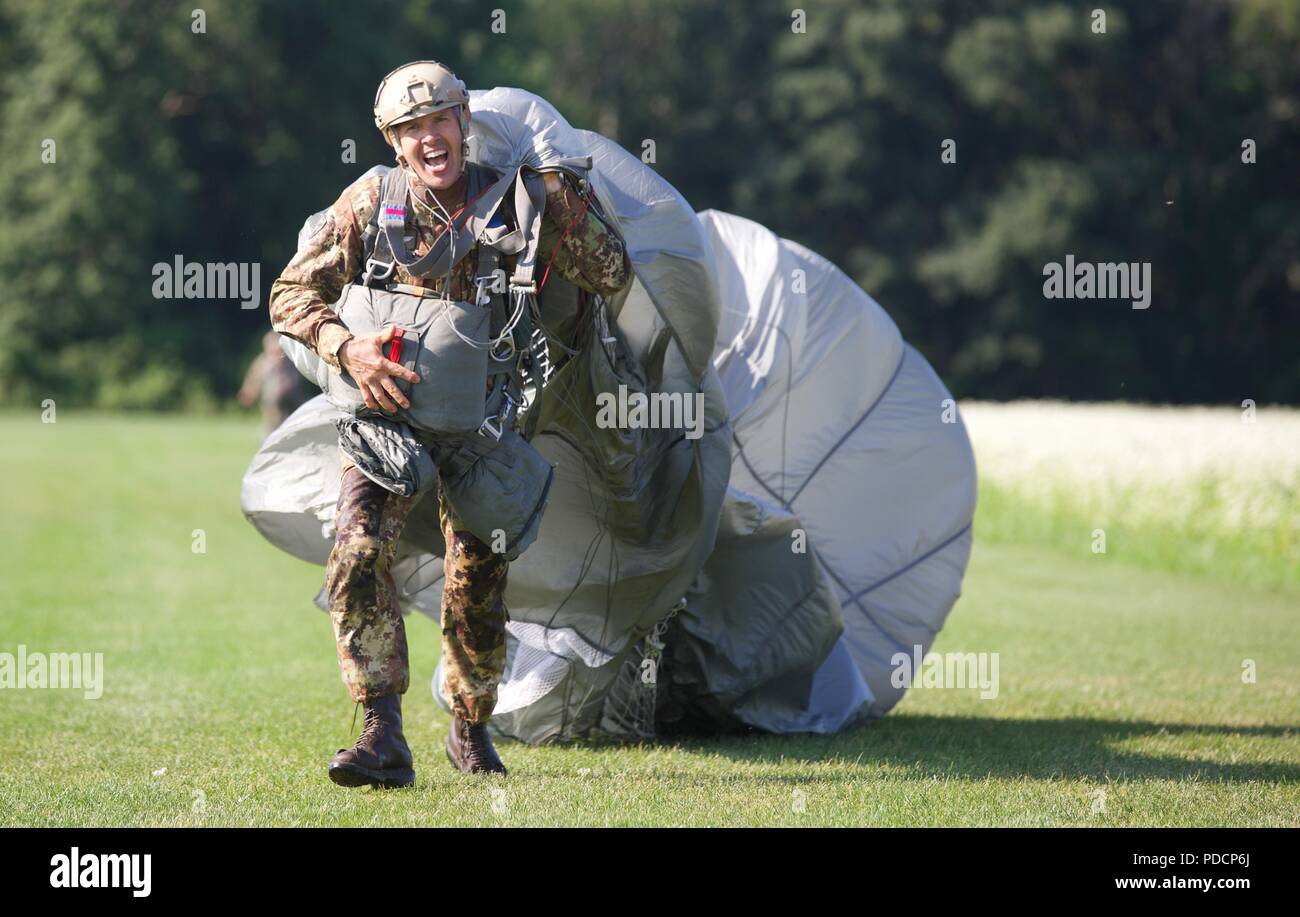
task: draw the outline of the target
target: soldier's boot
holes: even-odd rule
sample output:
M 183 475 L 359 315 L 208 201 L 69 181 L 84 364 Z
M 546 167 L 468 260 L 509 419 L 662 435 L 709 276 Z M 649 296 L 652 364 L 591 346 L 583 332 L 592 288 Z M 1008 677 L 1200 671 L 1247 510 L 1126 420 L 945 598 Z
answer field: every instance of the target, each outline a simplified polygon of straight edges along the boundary
M 338 785 L 352 787 L 367 785 L 389 788 L 412 786 L 415 781 L 412 755 L 402 732 L 401 694 L 391 694 L 366 703 L 363 729 L 352 748 L 339 750 L 328 768 L 329 778 Z
M 507 770 L 495 750 L 487 732 L 486 723 L 472 724 L 453 715 L 446 748 L 446 755 L 453 765 L 465 773 L 497 773 L 503 776 L 507 775 Z

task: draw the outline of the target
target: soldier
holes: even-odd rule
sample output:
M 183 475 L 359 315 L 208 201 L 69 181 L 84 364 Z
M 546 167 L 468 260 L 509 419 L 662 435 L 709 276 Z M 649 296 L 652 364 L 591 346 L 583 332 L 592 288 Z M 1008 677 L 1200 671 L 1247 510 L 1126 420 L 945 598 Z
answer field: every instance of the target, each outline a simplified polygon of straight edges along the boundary
M 264 435 L 268 435 L 281 425 L 293 412 L 311 397 L 307 382 L 285 355 L 279 344 L 279 336 L 274 332 L 267 332 L 263 338 L 263 350 L 248 368 L 237 397 L 242 405 L 249 406 L 260 400 L 263 419 Z
M 365 704 L 365 725 L 353 748 L 340 750 L 328 768 L 331 779 L 341 785 L 408 786 L 414 782 L 411 753 L 402 734 L 400 700 L 409 683 L 406 636 L 391 570 L 398 538 L 419 497 L 401 498 L 370 481 L 344 456 L 336 523 L 336 540 L 327 564 L 326 582 L 341 674 L 354 701 Z M 384 357 L 382 347 L 393 337 L 393 327 L 371 334 L 353 335 L 328 306 L 366 266 L 362 235 L 380 200 L 381 177 L 357 180 L 342 193 L 316 231 L 271 287 L 269 306 L 273 328 L 315 349 L 334 372 L 345 370 L 357 384 L 369 407 L 391 413 L 410 406 L 394 380 L 421 381 L 415 373 Z M 467 773 L 507 773 L 485 732 L 506 662 L 505 643 L 507 560 L 460 525 L 438 482 L 438 513 L 446 544 L 441 626 L 446 698 L 454 714 L 445 753 L 454 766 Z M 466 202 L 470 115 L 466 86 L 443 64 L 423 60 L 397 68 L 381 82 L 374 105 L 375 123 L 393 148 L 410 190 L 404 233 L 415 238 L 414 255 L 424 254 Z M 548 172 L 537 258 L 586 291 L 610 298 L 629 283 L 632 275 L 624 244 L 563 173 Z M 392 281 L 447 292 L 452 299 L 474 302 L 477 246 L 442 276 L 415 276 L 397 266 Z M 503 203 L 501 214 L 514 227 L 514 208 Z M 513 271 L 513 257 L 507 256 L 504 266 Z

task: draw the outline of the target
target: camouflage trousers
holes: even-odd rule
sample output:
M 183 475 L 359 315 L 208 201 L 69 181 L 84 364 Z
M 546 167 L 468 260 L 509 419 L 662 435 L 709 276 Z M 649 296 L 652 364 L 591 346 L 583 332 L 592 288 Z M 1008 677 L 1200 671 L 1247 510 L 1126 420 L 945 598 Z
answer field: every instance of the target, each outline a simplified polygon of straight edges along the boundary
M 418 507 L 424 495 L 404 499 L 368 479 L 344 456 L 336 521 L 336 540 L 326 566 L 326 585 L 342 677 L 354 701 L 362 702 L 394 693 L 405 693 L 409 685 L 408 647 L 392 569 L 398 539 L 408 515 Z M 446 699 L 455 715 L 471 723 L 486 722 L 494 708 L 506 661 L 505 626 L 508 615 L 504 599 L 509 561 L 460 525 L 446 499 L 440 478 L 431 497 L 437 500 L 441 528 L 447 544 L 441 612 L 441 640 Z

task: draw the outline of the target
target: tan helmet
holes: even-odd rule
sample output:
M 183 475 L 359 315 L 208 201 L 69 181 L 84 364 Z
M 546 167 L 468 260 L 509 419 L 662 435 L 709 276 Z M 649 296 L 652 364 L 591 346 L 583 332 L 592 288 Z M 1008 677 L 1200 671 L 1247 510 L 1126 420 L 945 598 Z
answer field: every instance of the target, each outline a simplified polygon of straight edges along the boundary
M 386 134 L 390 127 L 436 111 L 459 105 L 467 107 L 470 100 L 464 81 L 458 79 L 448 67 L 436 61 L 417 61 L 402 65 L 388 74 L 380 83 L 374 100 L 374 115 L 377 128 Z M 465 112 L 462 108 L 461 119 L 464 128 Z

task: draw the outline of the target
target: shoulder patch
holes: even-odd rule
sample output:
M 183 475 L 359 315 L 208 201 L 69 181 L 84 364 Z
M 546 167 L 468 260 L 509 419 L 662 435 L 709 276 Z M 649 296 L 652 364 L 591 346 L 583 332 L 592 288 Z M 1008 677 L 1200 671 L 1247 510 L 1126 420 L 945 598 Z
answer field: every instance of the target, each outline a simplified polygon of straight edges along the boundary
M 324 234 L 330 221 L 330 210 L 325 210 L 312 215 L 306 220 L 298 236 L 298 246 L 300 250 L 318 241 Z

